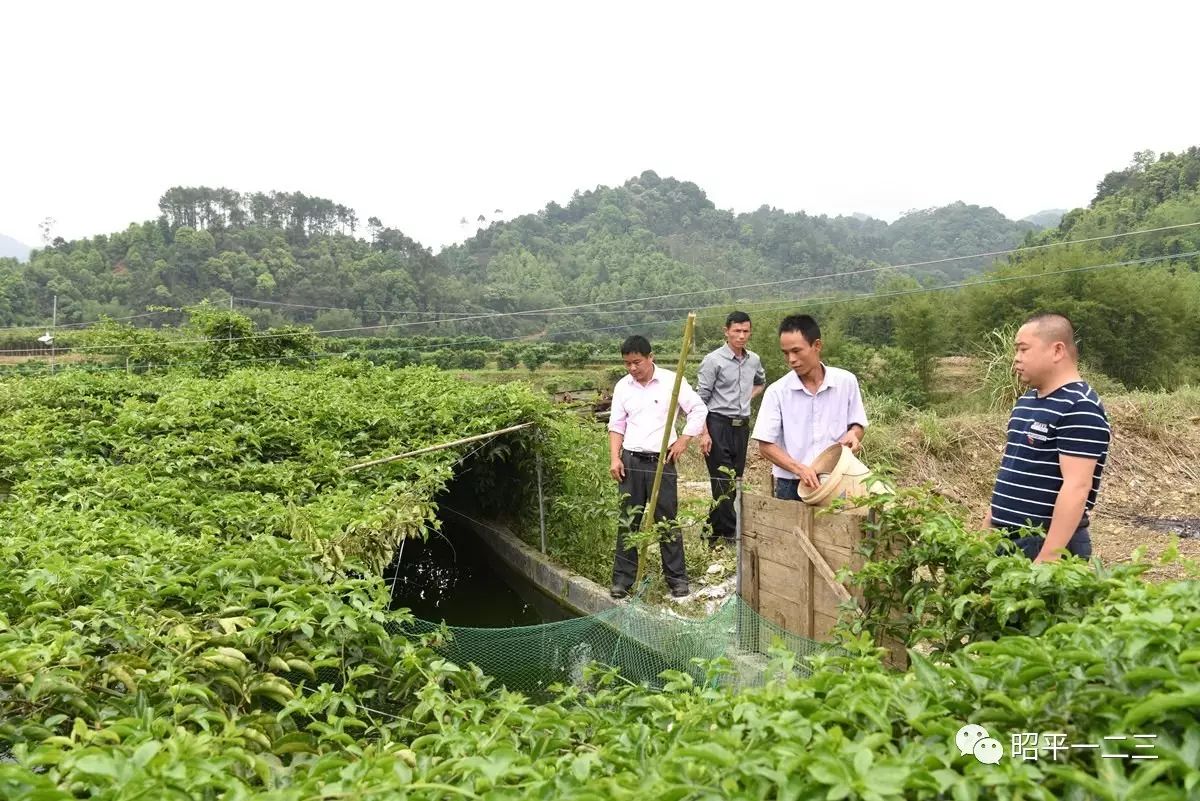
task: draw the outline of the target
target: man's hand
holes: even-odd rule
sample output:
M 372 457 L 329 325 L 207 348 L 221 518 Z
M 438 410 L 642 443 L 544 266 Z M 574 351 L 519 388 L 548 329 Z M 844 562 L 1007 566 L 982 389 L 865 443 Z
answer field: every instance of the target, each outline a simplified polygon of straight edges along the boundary
M 861 448 L 861 430 L 856 427 L 850 427 L 847 431 L 837 442 L 849 448 L 853 453 L 857 454 Z
M 668 464 L 677 462 L 679 458 L 686 450 L 692 437 L 687 435 L 682 435 L 668 448 L 666 460 Z
M 710 453 L 712 448 L 712 440 L 706 429 L 699 435 L 699 447 L 702 454 L 707 457 Z
M 618 482 L 623 481 L 625 477 L 625 469 L 623 464 L 619 458 L 617 459 L 613 459 L 610 464 L 610 475 Z
M 802 464 L 797 463 L 792 471 L 798 478 L 802 485 L 811 489 L 815 489 L 819 487 L 820 483 L 816 473 L 812 468 Z
M 1042 549 L 1034 560 L 1034 564 L 1036 564 L 1059 561 L 1060 555 L 1057 551 L 1053 552 L 1048 552 L 1048 549 L 1043 546 Z

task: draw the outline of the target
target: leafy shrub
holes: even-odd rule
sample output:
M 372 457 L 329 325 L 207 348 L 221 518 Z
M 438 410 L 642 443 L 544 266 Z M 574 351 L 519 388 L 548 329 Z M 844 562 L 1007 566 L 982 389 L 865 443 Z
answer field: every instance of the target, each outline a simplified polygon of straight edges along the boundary
M 550 355 L 547 347 L 540 345 L 532 345 L 524 348 L 521 352 L 521 361 L 530 372 L 534 372 L 548 361 Z
M 572 343 L 565 346 L 558 360 L 559 365 L 565 369 L 581 369 L 587 366 L 594 358 L 593 347 L 587 343 Z
M 497 359 L 497 365 L 500 370 L 510 370 L 515 368 L 520 362 L 521 353 L 518 348 L 511 346 L 506 346 L 500 350 Z
M 458 353 L 458 366 L 467 369 L 481 369 L 486 366 L 488 354 L 484 351 L 480 350 L 465 350 Z
M 448 370 L 458 366 L 459 356 L 455 351 L 445 348 L 441 348 L 428 355 L 428 362 L 433 365 L 442 370 Z

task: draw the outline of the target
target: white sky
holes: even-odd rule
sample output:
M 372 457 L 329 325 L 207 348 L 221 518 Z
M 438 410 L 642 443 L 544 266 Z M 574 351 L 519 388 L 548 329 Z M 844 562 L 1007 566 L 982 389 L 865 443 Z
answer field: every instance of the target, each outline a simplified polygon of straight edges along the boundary
M 4 3 L 0 14 L 0 231 L 37 247 L 40 219 L 51 215 L 65 238 L 112 232 L 157 215 L 157 199 L 169 185 L 225 186 L 239 190 L 297 190 L 339 201 L 435 247 L 464 237 L 459 219 L 528 213 L 598 184 L 616 185 L 646 169 L 699 184 L 718 207 L 747 212 L 761 205 L 826 214 L 863 212 L 891 220 L 904 210 L 962 201 L 994 206 L 1011 217 L 1088 203 L 1103 173 L 1126 166 L 1134 150 L 1177 150 L 1200 143 L 1200 104 L 1194 102 L 1200 3 L 1025 2 L 627 3 L 494 3 L 210 2 Z

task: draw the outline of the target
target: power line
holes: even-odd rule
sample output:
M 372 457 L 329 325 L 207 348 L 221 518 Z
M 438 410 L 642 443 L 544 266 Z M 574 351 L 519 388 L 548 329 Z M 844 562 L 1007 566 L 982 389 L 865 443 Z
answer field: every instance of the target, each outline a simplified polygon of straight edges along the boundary
M 374 309 L 363 306 L 357 307 L 342 307 L 318 306 L 272 301 L 259 300 L 236 297 L 233 299 L 240 303 L 262 304 L 292 308 L 316 310 L 345 311 L 356 313 L 390 314 L 401 315 L 443 315 L 447 317 L 446 322 L 456 322 L 462 318 L 474 315 L 493 316 L 513 316 L 538 314 L 540 316 L 577 316 L 577 312 L 569 311 L 545 311 L 541 312 L 527 311 L 503 312 L 488 311 L 470 312 L 410 311 Z M 625 314 L 628 310 L 612 310 L 610 311 L 595 311 L 591 314 Z M 650 311 L 676 311 L 679 309 L 655 309 Z M 416 321 L 419 322 L 444 322 L 442 320 Z
M 800 302 L 809 305 L 830 305 L 881 298 L 984 286 L 1015 281 L 1028 280 L 1131 266 L 1140 266 L 1166 261 L 1200 256 L 1200 249 L 1183 253 L 1151 257 L 1030 274 L 1020 274 L 932 287 L 922 287 L 881 293 L 875 292 L 849 296 L 828 296 L 813 298 L 798 298 L 786 302 L 772 301 L 775 305 L 758 310 L 768 311 L 793 307 Z M 678 323 L 675 319 L 640 322 L 562 332 L 550 332 L 541 336 L 559 336 L 635 328 L 641 328 Z M 314 353 L 303 355 L 296 354 L 229 360 L 230 364 L 305 358 L 324 358 L 342 356 L 337 353 Z M 501 338 L 479 337 L 479 343 L 491 343 L 529 339 L 525 335 Z M 232 338 L 231 342 L 294 335 L 287 333 Z M 435 349 L 462 348 L 478 343 L 461 342 L 430 346 Z M 204 344 L 213 340 L 211 339 L 174 341 L 166 344 Z M 95 346 L 90 349 L 101 348 L 136 347 L 136 344 L 119 343 L 107 346 Z M 699 308 L 694 311 L 707 311 L 724 308 L 730 304 L 725 303 Z M 190 362 L 175 362 L 172 366 L 185 366 L 191 364 L 204 364 L 208 360 L 195 360 Z M 122 366 L 96 368 L 99 369 L 126 369 Z M 80 347 L 63 350 L 84 350 Z
M 318 335 L 359 332 L 373 330 L 428 325 L 450 321 L 457 322 L 565 312 L 618 304 L 629 304 L 661 299 L 772 286 L 861 275 L 891 269 L 901 269 L 1039 250 L 1054 247 L 1108 240 L 1130 236 L 1162 232 L 1200 226 L 1198 222 L 1188 223 L 1037 245 L 895 265 L 886 265 L 828 274 L 804 276 L 788 279 L 634 298 L 628 298 L 531 310 L 474 314 L 465 313 L 450 320 L 428 320 L 334 329 L 314 333 Z M 288 336 L 292 334 L 261 334 L 228 340 L 267 338 L 274 336 Z M 646 314 L 670 311 L 691 310 L 696 307 L 636 311 Z M 78 346 L 64 350 L 92 350 L 110 347 L 111 346 Z M 181 340 L 176 344 L 195 344 L 209 341 L 203 340 Z M 27 349 L 0 350 L 0 354 L 22 352 Z M 610 313 L 627 313 L 628 309 L 611 312 L 592 311 L 591 314 Z M 327 307 L 331 310 L 356 311 L 346 308 Z M 1168 258 L 1183 258 L 1183 254 L 1176 254 Z M 278 302 L 262 301 L 279 305 L 292 305 Z M 430 312 L 438 314 L 451 314 L 448 312 Z
M 702 294 L 760 288 L 810 281 L 856 276 L 892 269 L 897 270 L 1035 251 L 1055 247 L 1094 242 L 1200 226 L 1200 221 L 1188 223 L 1049 243 L 922 261 L 897 264 L 878 265 L 873 267 L 827 274 L 803 276 L 793 278 L 640 297 L 620 299 L 512 312 L 492 312 L 460 317 L 461 320 L 514 316 L 536 315 L 571 311 L 605 305 L 623 304 Z M 455 314 L 451 312 L 426 312 L 433 314 Z M 335 310 L 355 311 L 355 309 L 343 308 Z M 623 309 L 613 313 L 624 313 Z M 278 303 L 277 305 L 295 305 Z
M 104 317 L 93 321 L 73 323 L 59 323 L 53 327 L 59 329 L 78 327 L 82 327 L 81 330 L 87 330 L 87 327 L 102 324 L 106 322 L 118 322 L 184 311 L 181 306 L 149 312 L 121 317 Z M 32 331 L 43 330 L 51 326 L 43 324 L 32 324 L 28 325 L 17 325 L 0 327 L 0 331 L 9 331 L 28 330 Z
M 433 324 L 443 322 L 457 322 L 561 313 L 575 313 L 582 309 L 594 309 L 599 306 L 639 303 L 652 300 L 726 292 L 856 276 L 892 269 L 897 270 L 1035 251 L 1049 248 L 1117 239 L 1132 236 L 1164 232 L 1200 226 L 1200 221 L 1029 246 L 915 262 L 883 265 L 827 274 L 800 276 L 793 278 L 656 295 L 508 312 L 469 313 L 444 311 L 380 311 L 376 313 L 445 315 L 448 319 L 412 321 L 405 323 L 393 323 L 329 330 L 318 334 L 348 333 L 386 328 Z M 234 298 L 243 302 L 289 307 L 360 312 L 365 310 L 345 307 L 328 307 L 241 298 Z M 666 309 L 636 310 L 646 314 L 671 311 L 690 311 L 695 306 Z M 114 319 L 125 320 L 167 313 L 167 311 L 158 311 Z M 608 312 L 591 310 L 590 314 L 627 313 L 625 309 Z M 15 326 L 11 328 L 36 330 L 45 326 Z M 88 325 L 83 323 L 63 324 L 57 328 Z M 9 353 L 26 350 L 20 349 L 0 352 Z M 1183 258 L 1180 253 L 1174 258 Z M 70 349 L 79 350 L 85 346 Z
M 285 302 L 233 297 L 234 302 L 245 303 L 314 310 L 345 311 L 362 313 L 367 312 L 381 314 L 410 315 L 442 315 L 454 317 L 458 317 L 470 314 L 470 312 L 451 312 L 373 309 L 364 307 L 357 308 L 324 306 L 292 303 Z

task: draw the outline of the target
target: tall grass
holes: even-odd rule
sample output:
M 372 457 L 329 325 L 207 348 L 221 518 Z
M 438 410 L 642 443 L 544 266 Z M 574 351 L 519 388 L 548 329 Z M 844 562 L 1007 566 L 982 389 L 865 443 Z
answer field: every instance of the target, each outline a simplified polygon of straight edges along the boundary
M 1010 410 L 1022 393 L 1022 386 L 1013 369 L 1015 337 L 1018 327 L 1015 323 L 999 328 L 994 329 L 984 338 L 977 351 L 982 363 L 982 392 L 990 409 L 994 411 Z

